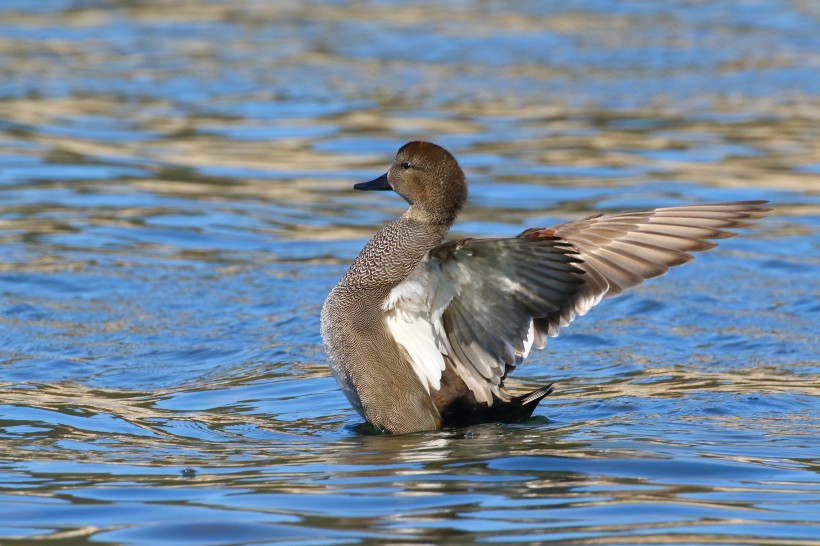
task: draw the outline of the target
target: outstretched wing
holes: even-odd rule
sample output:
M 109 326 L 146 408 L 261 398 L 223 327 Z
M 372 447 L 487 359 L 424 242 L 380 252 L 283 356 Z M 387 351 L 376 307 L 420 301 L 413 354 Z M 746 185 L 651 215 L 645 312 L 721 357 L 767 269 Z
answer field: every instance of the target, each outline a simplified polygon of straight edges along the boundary
M 664 208 L 648 211 L 594 216 L 548 228 L 532 228 L 510 239 L 469 239 L 442 244 L 430 251 L 408 278 L 393 289 L 383 306 L 389 330 L 404 351 L 424 387 L 438 390 L 447 360 L 479 401 L 492 404 L 493 396 L 508 400 L 502 384 L 507 373 L 525 358 L 533 345 L 543 349 L 547 336 L 551 336 L 606 297 L 611 297 L 693 259 L 689 252 L 704 250 L 716 246 L 707 240 L 734 236 L 724 228 L 744 227 L 770 210 L 763 207 L 764 200 Z
M 458 374 L 479 401 L 491 404 L 493 395 L 507 400 L 502 382 L 508 370 L 518 364 L 526 357 L 533 340 L 532 321 L 561 311 L 584 285 L 574 247 L 554 237 L 533 238 L 468 239 L 446 243 L 431 250 L 407 279 L 395 287 L 384 304 L 387 326 L 399 345 L 403 347 L 417 375 L 426 388 L 438 390 L 445 364 L 444 355 L 448 356 Z
M 706 250 L 717 245 L 709 239 L 722 239 L 736 235 L 724 229 L 745 227 L 771 210 L 764 207 L 766 201 L 744 201 L 724 203 L 661 208 L 646 211 L 594 216 L 557 225 L 551 228 L 527 230 L 518 236 L 523 238 L 558 237 L 572 244 L 583 262 L 579 266 L 586 273 L 584 287 L 558 311 L 534 321 L 535 347 L 544 348 L 547 336 L 553 337 L 577 316 L 584 314 L 603 299 L 619 295 L 626 289 L 639 285 L 645 280 L 665 274 L 670 267 L 686 263 L 693 258 L 690 252 Z

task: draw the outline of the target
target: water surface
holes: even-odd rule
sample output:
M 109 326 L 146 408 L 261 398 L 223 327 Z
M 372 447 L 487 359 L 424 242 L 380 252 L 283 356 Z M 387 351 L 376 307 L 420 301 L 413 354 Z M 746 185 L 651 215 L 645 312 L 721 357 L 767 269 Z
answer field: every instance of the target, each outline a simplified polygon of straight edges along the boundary
M 256 2 L 249 0 L 118 3 L 77 0 L 6 0 L 0 7 L 0 535 L 3 545 L 48 540 L 68 544 L 156 544 L 537 542 L 563 544 L 820 544 L 820 281 L 820 82 L 817 78 L 820 11 L 812 1 L 700 2 L 420 2 Z M 471 180 L 471 200 L 455 229 L 457 234 L 505 235 L 602 211 L 743 199 L 770 199 L 773 215 L 664 278 L 595 308 L 517 370 L 511 387 L 522 391 L 556 380 L 557 388 L 529 422 L 398 436 L 369 435 L 329 375 L 317 329 L 322 300 L 370 235 L 404 208 L 398 196 L 353 193 L 351 184 L 381 175 L 399 145 L 417 137 L 434 140 L 456 153 Z

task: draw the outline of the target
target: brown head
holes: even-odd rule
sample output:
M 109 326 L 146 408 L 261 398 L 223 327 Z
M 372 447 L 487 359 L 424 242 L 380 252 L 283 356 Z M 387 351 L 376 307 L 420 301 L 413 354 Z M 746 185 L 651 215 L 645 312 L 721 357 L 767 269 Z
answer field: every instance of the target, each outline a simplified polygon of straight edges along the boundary
M 413 140 L 400 148 L 392 165 L 386 174 L 370 182 L 356 184 L 354 188 L 362 190 L 393 190 L 400 195 L 414 208 L 432 220 L 451 224 L 467 199 L 467 188 L 464 174 L 454 157 L 445 149 L 433 143 Z

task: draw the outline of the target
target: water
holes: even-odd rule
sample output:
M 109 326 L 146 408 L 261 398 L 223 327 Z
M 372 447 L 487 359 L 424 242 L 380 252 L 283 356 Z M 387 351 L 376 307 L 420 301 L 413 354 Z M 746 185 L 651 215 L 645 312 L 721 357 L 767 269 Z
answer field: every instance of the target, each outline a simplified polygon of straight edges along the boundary
M 5 545 L 49 540 L 62 544 L 172 544 L 533 542 L 571 544 L 820 544 L 820 281 L 820 105 L 818 3 L 809 0 L 736 2 L 454 2 L 450 3 L 205 1 L 137 2 L 4 0 L 0 8 L 0 542 Z M 515 372 L 516 392 L 555 380 L 558 386 L 529 423 L 397 436 L 369 435 L 328 374 L 317 328 L 321 301 L 369 236 L 404 207 L 396 196 L 353 193 L 351 185 L 382 173 L 398 145 L 419 137 L 450 147 L 469 173 L 472 200 L 456 228 L 457 234 L 503 235 L 600 211 L 739 199 L 771 199 L 776 209 L 769 218 L 660 280 L 596 308 Z

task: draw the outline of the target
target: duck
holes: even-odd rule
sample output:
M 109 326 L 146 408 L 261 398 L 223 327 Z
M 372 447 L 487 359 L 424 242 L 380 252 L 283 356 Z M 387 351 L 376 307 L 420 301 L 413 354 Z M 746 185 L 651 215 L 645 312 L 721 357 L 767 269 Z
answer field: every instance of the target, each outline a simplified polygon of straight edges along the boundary
M 465 174 L 451 152 L 431 142 L 413 141 L 402 145 L 386 173 L 371 181 L 355 184 L 354 189 L 364 191 L 394 191 L 410 205 L 402 215 L 375 232 L 326 299 L 321 310 L 321 337 L 332 373 L 352 407 L 371 425 L 384 433 L 405 434 L 491 422 L 516 423 L 528 420 L 541 400 L 554 391 L 553 383 L 515 397 L 504 385 L 509 374 L 526 359 L 532 347 L 543 349 L 547 340 L 594 306 L 692 259 L 691 253 L 715 247 L 716 241 L 736 234 L 726 229 L 745 227 L 769 211 L 762 200 L 665 207 L 651 210 L 594 215 L 548 227 L 529 228 L 515 236 L 496 238 L 466 238 L 444 241 L 468 197 Z

